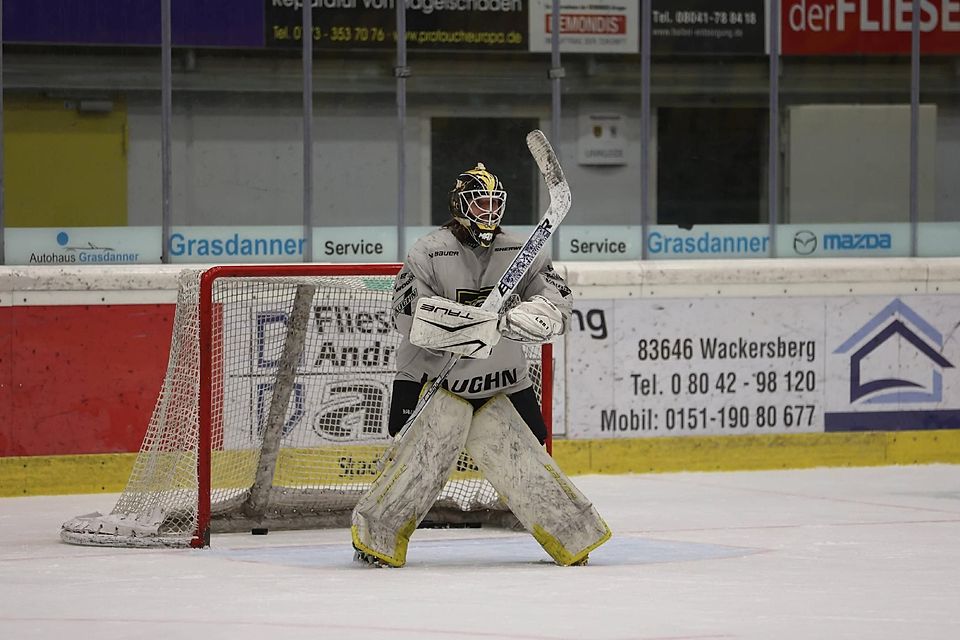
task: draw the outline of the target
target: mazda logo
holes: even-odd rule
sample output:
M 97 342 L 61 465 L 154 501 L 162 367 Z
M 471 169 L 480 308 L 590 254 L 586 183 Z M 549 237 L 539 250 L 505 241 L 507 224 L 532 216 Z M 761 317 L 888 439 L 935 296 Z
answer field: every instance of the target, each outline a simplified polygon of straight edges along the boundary
M 818 242 L 816 233 L 806 230 L 801 230 L 794 235 L 793 244 L 794 252 L 800 255 L 811 255 L 817 248 Z

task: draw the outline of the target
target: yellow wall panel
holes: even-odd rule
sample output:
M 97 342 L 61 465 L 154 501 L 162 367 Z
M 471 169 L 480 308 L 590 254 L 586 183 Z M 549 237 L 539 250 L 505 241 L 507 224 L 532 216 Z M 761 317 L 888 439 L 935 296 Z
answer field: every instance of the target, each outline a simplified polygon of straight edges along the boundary
M 127 226 L 127 210 L 126 110 L 123 101 L 115 101 L 110 113 L 90 113 L 78 111 L 76 102 L 43 98 L 4 97 L 4 114 L 5 220 L 9 227 L 54 227 Z

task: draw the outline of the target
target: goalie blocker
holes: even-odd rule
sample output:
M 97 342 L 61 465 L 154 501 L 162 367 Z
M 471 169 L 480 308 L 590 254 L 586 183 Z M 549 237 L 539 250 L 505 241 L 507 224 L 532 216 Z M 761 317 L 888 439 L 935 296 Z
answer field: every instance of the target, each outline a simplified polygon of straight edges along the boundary
M 441 389 L 432 401 L 415 419 L 367 493 L 354 510 L 352 518 L 352 545 L 364 556 L 393 567 L 405 565 L 409 539 L 435 500 L 444 481 L 455 465 L 460 449 L 464 447 L 516 517 L 558 564 L 564 566 L 584 563 L 589 552 L 610 538 L 611 532 L 590 502 L 570 481 L 543 449 L 508 399 L 502 395 L 495 396 L 473 414 L 471 403 Z
M 437 296 L 422 298 L 416 306 L 409 336 L 410 343 L 419 347 L 436 351 L 444 351 L 477 359 L 488 358 L 501 337 L 520 342 L 535 344 L 543 343 L 565 332 L 564 316 L 557 306 L 543 295 L 533 295 L 530 300 L 516 303 L 501 316 L 494 312 L 460 303 Z
M 438 296 L 421 298 L 417 305 L 410 330 L 409 339 L 411 344 L 428 349 L 448 352 L 477 359 L 487 359 L 502 336 L 498 328 L 499 314 L 481 308 L 464 305 Z

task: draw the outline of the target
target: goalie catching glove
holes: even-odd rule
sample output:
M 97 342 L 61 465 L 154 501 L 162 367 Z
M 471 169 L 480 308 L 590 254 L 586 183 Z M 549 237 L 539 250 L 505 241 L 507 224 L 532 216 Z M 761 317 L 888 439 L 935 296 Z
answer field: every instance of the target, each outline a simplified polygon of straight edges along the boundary
M 535 295 L 528 301 L 521 302 L 508 310 L 500 320 L 499 329 L 503 337 L 516 341 L 530 343 L 543 343 L 564 332 L 564 321 L 562 313 L 556 305 L 544 296 Z
M 430 350 L 445 351 L 478 359 L 484 359 L 490 356 L 493 348 L 500 340 L 501 334 L 498 328 L 499 314 L 476 307 L 465 305 L 440 297 L 425 297 L 418 302 L 414 315 L 409 337 L 410 344 Z

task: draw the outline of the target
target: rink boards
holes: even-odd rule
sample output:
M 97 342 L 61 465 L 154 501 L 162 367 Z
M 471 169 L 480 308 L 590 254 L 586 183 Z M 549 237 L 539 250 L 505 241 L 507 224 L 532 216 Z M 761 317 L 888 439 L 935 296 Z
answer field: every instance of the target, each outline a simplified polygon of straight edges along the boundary
M 960 347 L 952 332 L 960 319 L 960 259 L 820 259 L 558 264 L 575 293 L 571 331 L 555 347 L 554 454 L 569 473 L 771 468 L 960 461 Z M 7 268 L 0 272 L 0 337 L 5 355 L 0 362 L 0 494 L 11 495 L 119 490 L 124 484 L 165 372 L 179 268 L 165 265 L 103 268 Z

